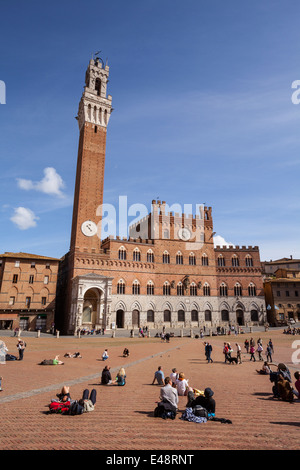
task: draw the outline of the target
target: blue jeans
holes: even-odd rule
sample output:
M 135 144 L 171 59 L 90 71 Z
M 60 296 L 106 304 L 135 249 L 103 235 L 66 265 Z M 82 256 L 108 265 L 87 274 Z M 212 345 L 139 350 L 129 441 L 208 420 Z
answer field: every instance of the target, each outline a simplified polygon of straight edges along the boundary
M 96 390 L 94 389 L 93 388 L 89 397 L 89 390 L 87 389 L 85 389 L 83 393 L 82 399 L 85 400 L 90 399 L 92 402 L 94 406 L 96 402 Z

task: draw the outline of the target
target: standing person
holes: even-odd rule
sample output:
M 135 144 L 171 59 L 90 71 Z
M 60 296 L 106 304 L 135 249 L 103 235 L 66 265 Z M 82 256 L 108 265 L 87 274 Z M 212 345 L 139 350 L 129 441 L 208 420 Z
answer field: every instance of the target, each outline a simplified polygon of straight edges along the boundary
M 254 360 L 253 361 L 255 362 L 256 360 L 254 355 L 255 351 L 254 345 L 251 345 L 250 348 L 250 361 Z
M 268 344 L 270 348 L 272 353 L 274 354 L 274 348 L 273 343 L 271 339 L 269 339 L 269 343 Z
M 251 336 L 250 343 L 249 342 L 251 348 L 252 345 L 254 348 L 255 344 L 254 340 Z
M 203 344 L 205 344 L 205 355 L 207 359 L 208 363 L 213 362 L 212 357 L 211 359 L 212 347 L 208 342 Z
M 267 361 L 271 363 L 272 361 L 272 350 L 269 344 L 268 343 L 266 350 L 266 355 Z
M 164 385 L 164 374 L 161 366 L 159 366 L 157 371 L 155 372 L 154 377 L 152 384 L 156 383 L 155 382 L 156 379 L 159 385 Z
M 247 353 L 249 353 L 249 342 L 247 338 L 244 343 L 244 347 L 245 347 Z
M 22 339 L 18 339 L 17 347 L 19 354 L 19 359 L 20 361 L 23 360 L 24 352 L 26 345 L 26 344 Z
M 3 391 L 2 386 L 2 382 L 3 378 L 4 377 L 0 376 L 0 391 Z
M 225 364 L 228 360 L 228 350 L 229 352 L 228 344 L 225 342 L 224 341 L 223 353 L 225 357 L 225 362 L 224 360 Z
M 260 342 L 258 342 L 257 351 L 259 356 L 259 360 L 262 361 L 263 361 L 262 354 L 263 350 L 262 343 Z
M 237 352 L 237 357 L 238 361 L 241 365 L 242 362 L 241 353 L 241 348 L 239 344 L 237 343 L 236 342 Z

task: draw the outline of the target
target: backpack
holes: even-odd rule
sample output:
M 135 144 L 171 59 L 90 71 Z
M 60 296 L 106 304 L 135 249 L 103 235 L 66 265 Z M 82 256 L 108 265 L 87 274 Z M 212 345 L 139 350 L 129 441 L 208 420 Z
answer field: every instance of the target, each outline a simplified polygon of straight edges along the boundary
M 201 417 L 208 418 L 208 414 L 207 410 L 200 405 L 195 405 L 193 408 L 193 414 L 198 417 Z
M 59 402 L 53 401 L 55 402 L 51 402 L 49 406 L 49 411 L 50 413 L 63 414 L 68 414 L 70 407 L 70 401 L 64 402 Z
M 74 401 L 71 405 L 69 409 L 69 413 L 67 414 L 74 415 L 78 415 L 83 413 L 84 411 L 84 407 L 80 405 L 78 401 Z
M 174 411 L 168 410 L 166 410 L 162 413 L 161 418 L 164 419 L 170 419 L 174 420 L 176 417 L 176 412 Z
M 175 419 L 176 415 L 176 409 L 172 404 L 167 401 L 161 401 L 163 402 L 159 402 L 158 406 L 154 409 L 154 417 L 159 417 L 165 419 L 169 419 L 167 418 L 174 419 Z

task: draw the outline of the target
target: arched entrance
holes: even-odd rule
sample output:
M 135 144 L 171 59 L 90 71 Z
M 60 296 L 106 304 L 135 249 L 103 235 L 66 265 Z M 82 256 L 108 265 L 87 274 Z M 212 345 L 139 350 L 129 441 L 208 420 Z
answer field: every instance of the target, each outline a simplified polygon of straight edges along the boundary
M 236 317 L 237 323 L 239 326 L 243 326 L 244 324 L 244 314 L 243 310 L 239 309 L 237 309 L 236 312 Z
M 100 303 L 101 295 L 100 290 L 91 288 L 86 291 L 84 295 L 83 307 L 82 316 L 82 327 L 92 329 L 94 329 L 96 325 L 99 321 L 100 309 Z
M 251 321 L 253 322 L 257 322 L 258 324 L 259 320 L 259 315 L 257 310 L 256 309 L 252 309 L 250 315 Z
M 139 310 L 136 309 L 132 311 L 132 327 L 135 328 L 139 328 L 140 326 L 140 314 Z
M 229 311 L 227 309 L 223 309 L 222 311 L 221 309 L 221 320 L 224 322 L 229 322 Z
M 124 310 L 120 309 L 116 311 L 116 324 L 117 328 L 124 328 L 124 322 L 125 314 Z

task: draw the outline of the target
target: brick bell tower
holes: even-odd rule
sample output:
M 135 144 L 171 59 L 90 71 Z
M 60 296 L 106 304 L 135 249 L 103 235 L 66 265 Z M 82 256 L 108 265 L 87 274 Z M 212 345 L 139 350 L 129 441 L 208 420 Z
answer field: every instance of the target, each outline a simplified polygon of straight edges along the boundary
M 84 317 L 86 303 L 91 305 L 91 323 L 101 325 L 104 321 L 109 302 L 108 295 L 110 291 L 111 279 L 102 275 L 101 270 L 91 267 L 95 260 L 100 258 L 101 232 L 101 213 L 99 209 L 103 203 L 104 176 L 107 127 L 112 110 L 112 97 L 106 93 L 109 74 L 109 67 L 103 63 L 102 59 L 97 58 L 90 60 L 86 73 L 84 90 L 79 105 L 77 120 L 79 127 L 79 139 L 71 234 L 70 250 L 62 259 L 58 280 L 56 317 L 55 322 L 59 330 L 67 334 L 72 333 L 81 325 Z M 93 286 L 92 299 L 90 303 L 84 294 L 89 285 Z
M 70 253 L 78 252 L 99 252 L 101 236 L 101 216 L 98 208 L 103 204 L 104 173 L 105 163 L 106 139 L 107 127 L 112 109 L 112 97 L 107 94 L 107 85 L 109 73 L 109 67 L 103 63 L 101 59 L 97 57 L 90 61 L 86 73 L 84 90 L 80 101 L 77 119 L 80 133 L 79 142 L 73 212 Z

